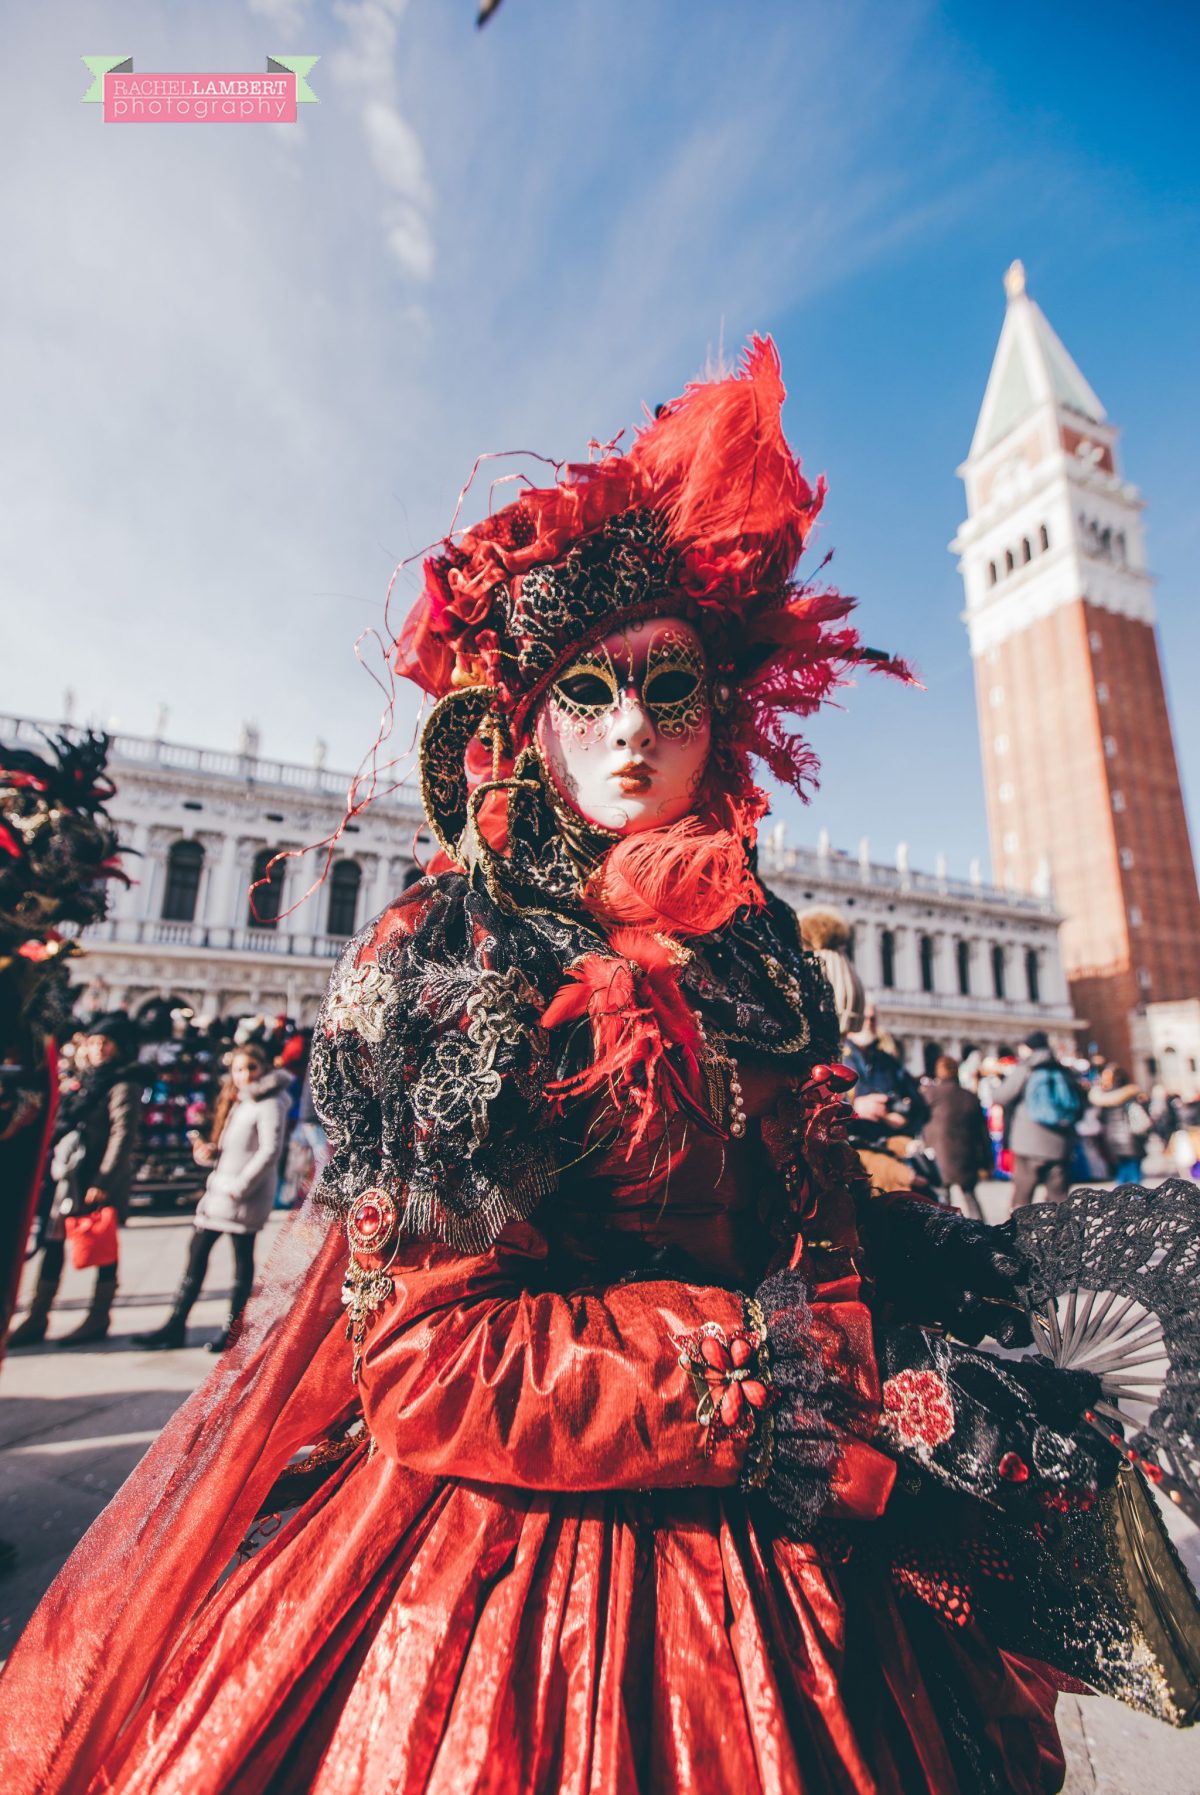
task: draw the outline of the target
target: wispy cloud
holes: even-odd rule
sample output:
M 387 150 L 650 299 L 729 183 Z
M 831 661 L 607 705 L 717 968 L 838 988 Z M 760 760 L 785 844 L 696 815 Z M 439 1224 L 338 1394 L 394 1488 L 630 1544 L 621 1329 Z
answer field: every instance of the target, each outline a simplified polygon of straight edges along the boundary
M 265 19 L 282 33 L 289 34 L 299 31 L 309 24 L 313 14 L 312 0 L 248 0 L 249 13 L 255 17 Z M 277 53 L 292 54 L 281 43 Z
M 418 282 L 428 281 L 434 270 L 435 253 L 431 220 L 432 194 L 421 142 L 398 104 L 395 66 L 400 25 L 408 0 L 335 0 L 333 11 L 345 30 L 345 40 L 330 59 L 330 73 L 359 107 L 359 117 L 373 169 L 383 190 L 381 218 L 385 248 L 403 274 Z

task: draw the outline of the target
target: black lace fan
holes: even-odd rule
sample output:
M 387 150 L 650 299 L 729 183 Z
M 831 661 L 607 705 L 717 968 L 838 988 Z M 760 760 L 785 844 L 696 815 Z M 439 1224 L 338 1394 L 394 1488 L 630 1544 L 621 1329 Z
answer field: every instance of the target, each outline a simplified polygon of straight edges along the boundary
M 1195 1521 L 1200 1525 L 1200 1188 L 1189 1182 L 1172 1178 L 1153 1190 L 1130 1184 L 1108 1191 L 1081 1189 L 1062 1202 L 1019 1210 L 1009 1223 L 1015 1242 L 1031 1264 L 1027 1294 L 1035 1347 L 1058 1367 L 1095 1373 L 1103 1389 L 1094 1411 L 1095 1424 L 1108 1433 L 1121 1430 L 1123 1449 L 1137 1456 L 1142 1468 Z

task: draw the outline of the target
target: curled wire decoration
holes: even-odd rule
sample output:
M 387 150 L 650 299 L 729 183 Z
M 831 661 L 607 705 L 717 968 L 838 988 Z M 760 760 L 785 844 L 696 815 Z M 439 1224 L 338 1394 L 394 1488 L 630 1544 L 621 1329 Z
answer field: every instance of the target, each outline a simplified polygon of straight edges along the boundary
M 251 913 L 259 924 L 269 921 L 259 913 L 256 893 L 271 885 L 275 867 L 324 851 L 320 872 L 297 899 L 278 912 L 273 921 L 279 922 L 294 914 L 323 886 L 330 873 L 337 847 L 348 827 L 378 799 L 391 796 L 406 784 L 426 718 L 428 700 L 424 697 L 417 711 L 411 740 L 402 753 L 379 765 L 379 752 L 394 731 L 396 714 L 396 679 L 392 653 L 397 637 L 391 623 L 391 607 L 395 589 L 402 574 L 459 532 L 462 509 L 481 467 L 489 461 L 522 458 L 543 464 L 560 477 L 565 464 L 529 449 L 480 452 L 458 495 L 450 527 L 438 540 L 400 560 L 394 567 L 384 596 L 382 630 L 370 626 L 359 633 L 354 645 L 355 658 L 382 692 L 384 703 L 374 739 L 350 781 L 343 818 L 329 835 L 302 848 L 282 849 L 267 861 L 262 876 L 250 885 L 248 895 Z M 489 488 L 488 515 L 498 486 L 519 481 L 533 485 L 526 474 L 517 471 L 496 477 Z M 382 679 L 364 657 L 363 644 L 371 639 L 377 644 L 386 677 Z M 405 774 L 381 786 L 388 774 L 410 762 Z M 589 450 L 612 451 L 620 437 L 605 445 L 589 443 Z M 420 832 L 415 834 L 412 858 L 423 874 L 426 870 L 415 850 Z

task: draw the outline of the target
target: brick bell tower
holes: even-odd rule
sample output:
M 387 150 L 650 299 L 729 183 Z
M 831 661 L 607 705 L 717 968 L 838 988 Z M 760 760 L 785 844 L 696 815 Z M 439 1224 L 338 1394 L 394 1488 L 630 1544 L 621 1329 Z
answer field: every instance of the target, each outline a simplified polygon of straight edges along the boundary
M 1007 310 L 970 451 L 958 472 L 965 482 L 968 517 L 950 548 L 960 556 L 976 690 L 994 877 L 1017 890 L 1043 889 L 1048 876 L 1064 919 L 1062 951 L 1076 1011 L 1085 1025 L 1079 1038 L 1129 1065 L 1129 1012 L 1151 1001 L 1200 997 L 1200 898 L 1162 677 L 1138 491 L 1117 471 L 1115 426 L 1026 288 L 1023 264 L 1014 262 L 1005 276 Z

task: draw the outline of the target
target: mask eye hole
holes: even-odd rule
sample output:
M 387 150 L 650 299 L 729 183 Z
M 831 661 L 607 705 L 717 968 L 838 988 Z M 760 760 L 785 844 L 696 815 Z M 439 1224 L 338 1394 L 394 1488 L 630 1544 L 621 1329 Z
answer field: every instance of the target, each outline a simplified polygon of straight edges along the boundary
M 700 683 L 698 675 L 690 668 L 679 666 L 661 668 L 651 673 L 645 682 L 643 693 L 646 703 L 654 707 L 685 703 L 696 695 Z
M 617 695 L 615 687 L 600 671 L 584 670 L 568 674 L 557 682 L 554 689 L 556 697 L 565 702 L 568 708 L 592 711 L 608 709 L 616 703 Z

